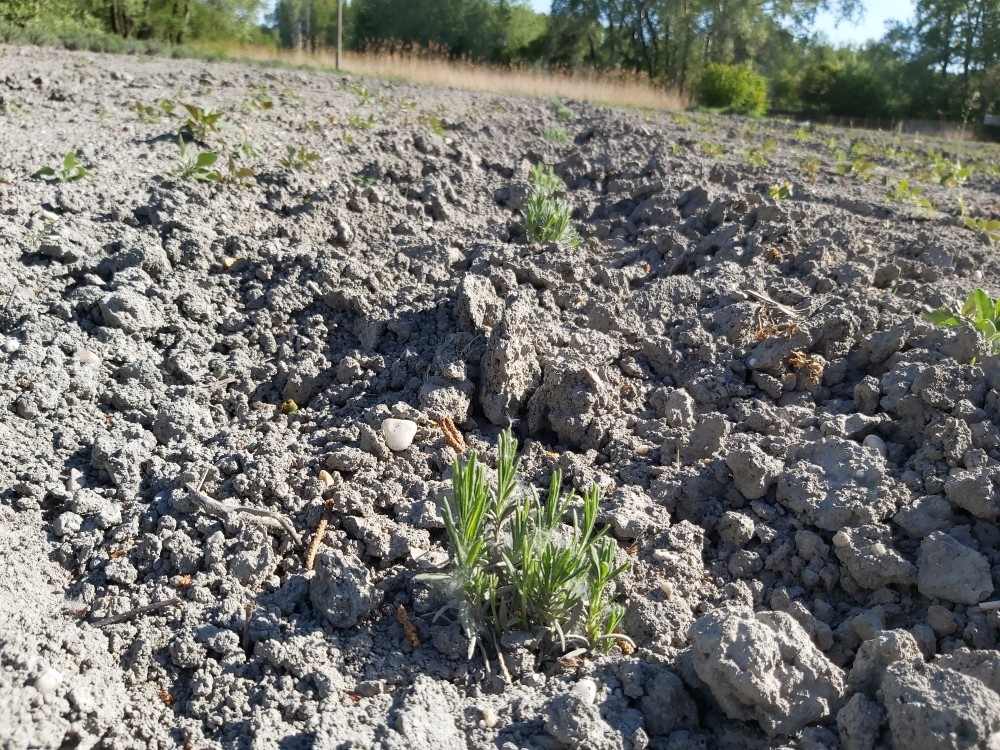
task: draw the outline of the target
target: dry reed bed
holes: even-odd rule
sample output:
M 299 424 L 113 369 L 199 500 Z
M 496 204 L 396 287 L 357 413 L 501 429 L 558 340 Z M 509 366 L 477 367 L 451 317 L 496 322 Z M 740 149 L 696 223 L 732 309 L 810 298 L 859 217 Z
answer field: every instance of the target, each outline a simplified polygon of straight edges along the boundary
M 640 76 L 594 72 L 555 72 L 520 66 L 509 67 L 474 63 L 464 60 L 450 60 L 438 55 L 381 52 L 371 53 L 348 52 L 344 54 L 342 69 L 353 74 L 410 81 L 414 83 L 476 91 L 544 98 L 559 98 L 659 110 L 681 111 L 691 103 L 678 92 L 657 86 Z M 335 68 L 335 57 L 332 49 L 313 52 L 278 49 L 263 46 L 222 43 L 197 43 L 196 47 L 204 51 L 219 52 L 233 58 L 261 62 L 274 62 L 318 68 Z

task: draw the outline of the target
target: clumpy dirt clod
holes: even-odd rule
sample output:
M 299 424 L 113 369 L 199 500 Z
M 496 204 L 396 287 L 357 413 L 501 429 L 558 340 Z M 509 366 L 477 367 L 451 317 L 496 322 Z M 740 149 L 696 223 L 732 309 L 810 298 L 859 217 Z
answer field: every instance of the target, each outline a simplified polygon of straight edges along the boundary
M 922 310 L 957 305 L 973 287 L 1000 292 L 1000 264 L 988 238 L 960 225 L 954 186 L 923 187 L 940 212 L 885 199 L 884 184 L 837 172 L 837 152 L 861 148 L 888 174 L 950 145 L 711 116 L 612 111 L 572 102 L 571 144 L 543 138 L 556 113 L 545 103 L 300 71 L 0 47 L 0 491 L 0 740 L 5 748 L 341 747 L 402 748 L 971 748 L 1000 743 L 1000 527 L 1000 361 L 972 328 L 939 329 L 922 320 Z M 542 487 L 556 468 L 575 489 L 601 488 L 601 518 L 633 566 L 616 584 L 627 640 L 605 653 L 538 654 L 531 634 L 507 634 L 501 663 L 472 655 L 445 591 L 418 577 L 447 561 L 439 509 L 456 455 L 474 449 L 492 467 L 498 431 L 510 424 L 523 442 L 523 478 Z M 531 165 L 553 165 L 582 239 L 579 247 L 525 245 L 521 223 Z M 135 107 L 181 101 L 221 111 L 223 125 L 186 148 L 220 153 L 211 181 L 179 176 L 178 116 Z M 961 188 L 965 206 L 977 216 L 996 211 L 996 180 L 985 165 Z M 95 177 L 64 182 L 32 176 L 71 150 Z M 739 154 L 771 140 L 763 166 Z M 793 196 L 774 201 L 768 187 L 789 180 Z M 274 107 L 252 106 L 264 86 Z

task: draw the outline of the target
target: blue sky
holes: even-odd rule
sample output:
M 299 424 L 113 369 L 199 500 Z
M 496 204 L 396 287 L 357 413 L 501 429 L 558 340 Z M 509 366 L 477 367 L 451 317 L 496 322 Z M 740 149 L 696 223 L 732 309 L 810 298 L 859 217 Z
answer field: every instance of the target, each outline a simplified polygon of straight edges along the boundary
M 861 22 L 856 25 L 844 22 L 836 26 L 832 14 L 822 13 L 818 15 L 816 29 L 825 32 L 834 44 L 859 44 L 870 39 L 880 38 L 884 33 L 886 20 L 907 20 L 911 17 L 913 8 L 912 0 L 864 0 L 865 13 Z M 550 0 L 531 0 L 532 6 L 538 11 L 547 13 L 550 8 Z

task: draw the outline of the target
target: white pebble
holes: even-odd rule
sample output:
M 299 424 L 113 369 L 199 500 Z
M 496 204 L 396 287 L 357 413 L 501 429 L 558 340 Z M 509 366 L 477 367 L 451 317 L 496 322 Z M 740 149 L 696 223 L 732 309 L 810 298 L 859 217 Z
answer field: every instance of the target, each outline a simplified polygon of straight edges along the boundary
M 59 671 L 52 667 L 46 667 L 44 671 L 35 679 L 34 686 L 39 693 L 46 695 L 53 693 L 63 680 L 63 674 Z
M 871 552 L 875 555 L 880 556 L 885 555 L 887 549 L 885 545 L 881 542 L 876 542 L 870 546 Z
M 844 531 L 839 531 L 834 534 L 832 539 L 833 543 L 836 547 L 842 548 L 848 546 L 850 543 L 850 537 Z
M 876 435 L 872 434 L 865 437 L 862 443 L 865 447 L 871 448 L 878 452 L 884 459 L 887 455 L 887 447 L 884 441 Z
M 101 361 L 100 357 L 94 353 L 84 349 L 77 349 L 74 355 L 75 359 L 82 364 L 93 364 L 100 365 Z
M 596 699 L 597 693 L 597 686 L 595 682 L 588 678 L 581 679 L 573 688 L 572 692 L 584 703 L 588 705 L 593 704 Z
M 2 347 L 4 352 L 10 354 L 17 352 L 21 346 L 20 342 L 15 338 L 9 337 L 4 340 Z
M 669 598 L 673 596 L 674 591 L 672 583 L 668 581 L 664 580 L 660 582 L 660 588 L 664 595 Z
M 652 553 L 652 558 L 656 561 L 660 562 L 664 562 L 669 560 L 673 558 L 673 554 L 670 550 L 662 549 L 655 549 Z
M 481 723 L 484 728 L 491 729 L 495 727 L 498 722 L 498 717 L 495 710 L 491 707 L 488 706 L 481 709 L 482 715 L 482 719 Z
M 412 443 L 417 431 L 418 427 L 416 423 L 410 420 L 392 418 L 388 418 L 382 421 L 381 426 L 382 433 L 388 447 L 393 451 L 402 451 L 409 447 Z
M 70 470 L 65 483 L 65 488 L 67 492 L 74 492 L 84 487 L 83 474 L 80 470 L 74 468 Z

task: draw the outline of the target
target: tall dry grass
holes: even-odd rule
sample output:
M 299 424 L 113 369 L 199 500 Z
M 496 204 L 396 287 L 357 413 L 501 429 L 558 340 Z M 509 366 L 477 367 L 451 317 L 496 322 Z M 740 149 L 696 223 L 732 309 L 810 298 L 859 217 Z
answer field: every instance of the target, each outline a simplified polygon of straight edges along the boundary
M 677 92 L 657 86 L 642 76 L 594 72 L 548 71 L 522 66 L 499 66 L 455 60 L 427 51 L 405 52 L 384 51 L 367 53 L 346 52 L 342 61 L 342 69 L 353 74 L 401 80 L 422 84 L 485 92 L 546 98 L 563 98 L 597 103 L 657 110 L 678 111 L 685 109 L 690 102 Z M 231 58 L 323 68 L 335 68 L 335 54 L 330 50 L 320 50 L 315 53 L 231 43 L 197 43 L 193 45 L 201 51 L 219 53 Z

